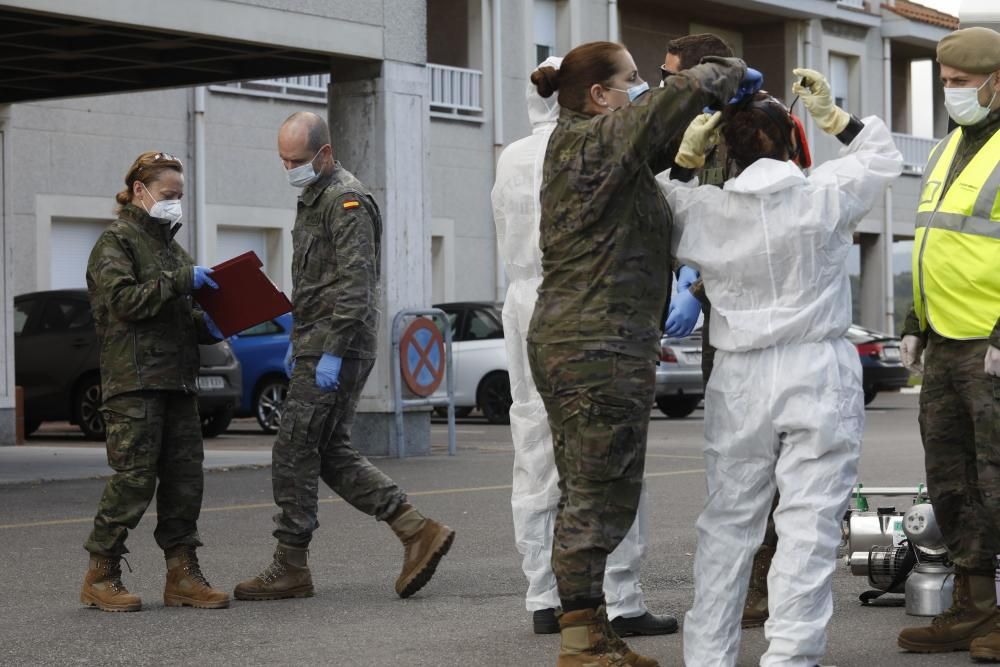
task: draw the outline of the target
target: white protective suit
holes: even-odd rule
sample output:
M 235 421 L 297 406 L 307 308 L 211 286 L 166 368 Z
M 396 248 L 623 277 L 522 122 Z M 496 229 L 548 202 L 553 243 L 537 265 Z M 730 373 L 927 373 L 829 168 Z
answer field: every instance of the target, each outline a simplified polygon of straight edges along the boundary
M 781 499 L 774 516 L 779 542 L 768 577 L 769 617 L 764 630 L 770 646 L 759 662 L 763 666 L 813 667 L 825 651 L 826 627 L 832 612 L 831 582 L 841 535 L 841 521 L 856 479 L 864 417 L 859 355 L 843 336 L 851 323 L 851 292 L 846 261 L 856 226 L 901 170 L 902 159 L 883 121 L 872 116 L 839 158 L 820 165 L 808 177 L 793 163 L 761 158 L 722 188 L 670 182 L 668 173 L 657 176 L 674 214 L 674 243 L 677 260 L 700 269 L 712 307 L 710 339 L 719 350 L 706 392 L 705 453 L 708 498 L 697 523 L 698 544 L 695 562 L 695 602 L 684 623 L 684 656 L 689 667 L 735 666 L 740 638 L 740 622 L 753 556 L 762 540 L 776 485 Z
M 528 110 L 533 130 L 531 135 L 514 142 L 504 149 L 498 161 L 496 182 L 491 194 L 499 244 L 509 282 L 502 313 L 507 356 L 513 402 L 510 411 L 511 432 L 515 451 L 511 500 L 516 546 L 523 556 L 522 567 L 528 582 L 526 608 L 530 611 L 560 607 L 560 602 L 551 563 L 552 546 L 559 491 L 551 435 L 543 402 L 533 382 L 527 356 L 527 334 L 542 276 L 541 251 L 539 244 L 540 216 L 539 199 L 546 146 L 560 113 L 555 94 L 547 100 L 538 95 L 534 85 L 529 83 L 527 92 Z M 646 494 L 644 485 L 636 520 L 624 539 L 607 559 L 604 586 L 609 618 L 640 616 L 647 612 L 639 579 L 639 569 L 646 545 Z M 562 58 L 550 58 L 541 64 L 558 68 Z

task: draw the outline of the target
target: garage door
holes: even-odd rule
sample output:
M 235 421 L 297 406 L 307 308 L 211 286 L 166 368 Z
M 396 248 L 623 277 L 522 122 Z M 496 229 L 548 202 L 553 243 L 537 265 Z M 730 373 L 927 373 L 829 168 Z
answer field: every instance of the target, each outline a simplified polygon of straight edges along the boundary
M 267 248 L 267 230 L 255 228 L 218 227 L 216 264 L 249 251 L 255 252 L 262 262 L 266 272 L 269 267 Z
M 51 229 L 51 265 L 50 274 L 51 280 L 50 289 L 58 289 L 86 287 L 86 269 L 90 253 L 97 239 L 108 225 L 110 221 L 85 220 L 66 218 L 53 218 Z

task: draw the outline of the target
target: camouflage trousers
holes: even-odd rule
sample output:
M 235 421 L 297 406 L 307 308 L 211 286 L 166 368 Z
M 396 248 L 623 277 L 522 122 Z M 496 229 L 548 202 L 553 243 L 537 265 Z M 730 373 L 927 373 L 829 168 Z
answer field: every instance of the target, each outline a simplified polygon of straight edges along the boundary
M 1000 379 L 989 376 L 984 372 L 984 360 L 989 340 L 956 341 L 931 333 L 925 355 L 925 369 L 920 397 L 919 423 L 924 447 L 927 484 L 937 521 L 941 528 L 950 557 L 960 567 L 973 574 L 991 574 L 994 570 L 994 556 L 1000 552 Z
M 115 473 L 106 485 L 98 507 L 93 530 L 84 546 L 90 553 L 106 556 L 118 556 L 128 552 L 125 542 L 129 529 L 135 529 L 155 494 L 157 502 L 157 523 L 154 534 L 157 544 L 164 550 L 181 545 L 202 546 L 197 529 L 203 494 L 203 443 L 196 396 L 180 392 L 164 391 L 141 391 L 119 394 L 107 399 L 101 409 L 106 426 L 107 461 Z
M 533 378 L 545 405 L 551 430 L 560 492 L 552 553 L 552 565 L 563 606 L 569 601 L 595 600 L 603 597 L 603 584 L 607 557 L 618 546 L 634 522 L 640 498 L 645 462 L 647 432 L 655 387 L 655 361 L 602 350 L 584 350 L 568 345 L 539 345 L 529 343 L 529 360 Z
M 280 543 L 298 547 L 307 547 L 318 525 L 318 483 L 320 478 L 336 493 L 357 509 L 380 520 L 388 520 L 406 500 L 406 496 L 394 482 L 351 446 L 351 431 L 359 398 L 374 363 L 373 359 L 344 358 L 339 377 L 339 386 L 334 392 L 322 392 L 315 383 L 316 358 L 297 358 L 289 391 L 283 406 L 279 430 L 272 454 L 272 483 L 275 502 L 281 511 L 274 516 L 276 527 L 273 533 Z

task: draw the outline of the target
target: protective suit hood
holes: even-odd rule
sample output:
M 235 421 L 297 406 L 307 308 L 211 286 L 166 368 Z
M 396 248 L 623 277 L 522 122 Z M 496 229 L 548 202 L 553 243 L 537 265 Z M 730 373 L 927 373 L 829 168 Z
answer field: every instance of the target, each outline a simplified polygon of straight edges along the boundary
M 554 124 L 558 120 L 560 109 L 558 102 L 558 91 L 548 98 L 544 98 L 539 95 L 535 86 L 529 79 L 526 91 L 528 113 L 533 131 L 537 133 L 540 129 L 550 124 Z M 563 58 L 551 56 L 538 65 L 537 69 L 547 65 L 559 70 Z
M 806 177 L 799 167 L 790 161 L 780 161 L 768 158 L 763 158 L 753 163 L 738 176 L 726 182 L 724 188 L 728 191 L 763 195 L 773 193 L 795 186 L 805 181 Z

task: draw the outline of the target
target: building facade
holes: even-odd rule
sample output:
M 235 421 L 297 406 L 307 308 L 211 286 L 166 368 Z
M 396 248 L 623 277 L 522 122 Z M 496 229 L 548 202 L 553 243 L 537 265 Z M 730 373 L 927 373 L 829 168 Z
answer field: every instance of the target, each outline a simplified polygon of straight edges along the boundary
M 947 128 L 939 85 L 921 103 L 931 115 L 931 129 L 917 136 L 913 128 L 913 62 L 933 61 L 936 42 L 959 24 L 956 19 L 904 0 L 877 3 L 858 0 L 705 0 L 362 0 L 184 0 L 168 11 L 157 3 L 134 0 L 0 0 L 0 43 L 52 60 L 48 67 L 0 56 L 0 124 L 4 261 L 4 372 L 0 389 L 0 442 L 9 442 L 13 400 L 12 342 L 17 324 L 12 295 L 43 289 L 83 286 L 86 259 L 93 241 L 112 217 L 114 197 L 133 158 L 146 149 L 175 153 L 189 168 L 181 242 L 204 265 L 253 249 L 280 288 L 290 291 L 291 228 L 297 193 L 286 184 L 275 146 L 277 127 L 291 112 L 305 108 L 330 118 L 336 157 L 373 187 L 387 217 L 385 324 L 398 309 L 459 300 L 502 300 L 507 283 L 498 256 L 490 203 L 496 158 L 504 146 L 530 132 L 524 98 L 530 72 L 539 61 L 590 40 L 623 41 L 632 52 L 644 78 L 656 85 L 667 40 L 694 32 L 714 32 L 728 41 L 736 53 L 764 73 L 767 90 L 791 103 L 791 69 L 800 64 L 826 72 L 840 104 L 856 115 L 878 114 L 888 119 L 906 160 L 906 173 L 857 229 L 861 324 L 891 332 L 900 295 L 892 294 L 892 245 L 912 238 L 919 176 L 930 149 Z M 392 411 L 388 363 L 382 362 L 369 384 L 362 410 L 374 416 Z M 816 162 L 835 156 L 839 145 L 806 123 Z M 391 421 L 380 417 L 369 423 L 373 443 L 389 433 Z M 143 25 L 122 23 L 127 16 L 142 16 Z M 31 76 L 40 67 L 48 88 Z M 389 353 L 388 337 L 383 331 L 383 360 Z M 137 57 L 141 66 L 129 67 L 122 60 Z

